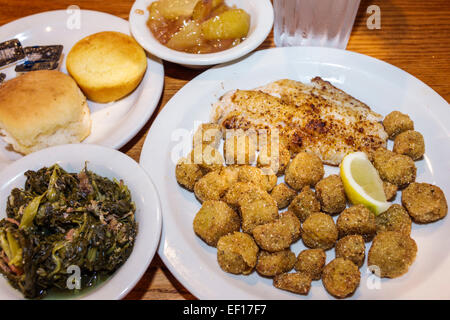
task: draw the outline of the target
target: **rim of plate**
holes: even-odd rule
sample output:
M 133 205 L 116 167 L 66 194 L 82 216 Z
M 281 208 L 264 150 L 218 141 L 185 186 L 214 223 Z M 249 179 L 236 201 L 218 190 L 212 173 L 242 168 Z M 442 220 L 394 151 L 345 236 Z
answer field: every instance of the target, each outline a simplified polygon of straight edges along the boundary
M 152 174 L 152 168 L 147 168 L 147 163 L 151 164 L 151 142 L 159 140 L 158 132 L 172 109 L 171 105 L 178 103 L 181 95 L 188 90 L 198 82 L 208 77 L 208 75 L 227 71 L 229 75 L 241 65 L 257 60 L 258 58 L 271 52 L 281 58 L 283 53 L 288 51 L 299 52 L 298 57 L 303 61 L 331 63 L 339 63 L 340 59 L 351 57 L 352 64 L 357 64 L 363 61 L 365 68 L 363 71 L 369 73 L 376 70 L 377 75 L 384 72 L 405 77 L 412 81 L 440 104 L 444 103 L 448 104 L 446 100 L 442 97 L 430 87 L 420 80 L 407 72 L 395 66 L 376 58 L 359 53 L 341 49 L 318 47 L 284 47 L 282 48 L 272 48 L 254 52 L 238 62 L 233 64 L 221 64 L 205 71 L 193 79 L 181 89 L 168 101 L 155 120 L 146 138 L 141 152 L 140 163 L 146 171 Z M 173 244 L 169 242 L 171 238 L 166 239 L 167 233 L 173 219 L 171 214 L 165 212 L 165 222 L 162 229 L 160 245 L 158 251 L 159 255 L 169 270 L 193 295 L 200 299 L 211 299 L 211 297 L 205 296 L 203 291 L 199 288 L 195 286 L 196 281 L 184 270 L 179 270 L 173 265 L 172 260 L 180 258 L 174 257 L 167 257 L 164 252 L 165 248 L 169 247 Z M 244 291 L 239 291 L 240 299 L 256 299 L 259 297 L 254 294 L 250 294 Z M 156 185 L 158 186 L 158 177 L 154 176 Z M 171 233 L 175 232 L 179 229 L 173 229 L 168 232 Z M 192 249 L 188 246 L 187 248 L 190 253 Z M 213 298 L 220 299 L 222 298 L 217 296 Z M 164 213 L 164 203 L 162 208 Z
M 146 24 L 149 14 L 147 8 L 149 4 L 158 0 L 136 0 L 131 9 L 129 16 L 131 31 L 136 40 L 149 52 L 167 61 L 189 66 L 208 66 L 231 61 L 244 56 L 258 47 L 265 40 L 272 29 L 274 18 L 273 6 L 269 0 L 247 0 L 257 13 L 256 24 L 252 33 L 249 37 L 240 44 L 232 48 L 219 52 L 207 54 L 193 54 L 177 51 L 164 46 L 155 39 Z M 143 10 L 145 14 L 139 14 L 137 10 Z
M 87 160 L 98 166 L 103 167 L 107 170 L 117 174 L 117 167 L 122 169 L 122 179 L 125 171 L 133 170 L 135 174 L 139 173 L 139 180 L 145 184 L 145 195 L 151 195 L 154 201 L 153 215 L 148 215 L 144 208 L 140 208 L 140 213 L 147 218 L 149 223 L 153 224 L 155 233 L 151 234 L 139 227 L 138 234 L 147 236 L 135 242 L 133 249 L 127 261 L 104 282 L 93 288 L 80 297 L 74 299 L 120 299 L 130 292 L 141 278 L 148 268 L 155 254 L 159 244 L 162 226 L 162 215 L 160 198 L 156 186 L 148 173 L 134 160 L 127 155 L 117 150 L 103 146 L 91 144 L 66 144 L 43 149 L 28 155 L 12 163 L 0 172 L 0 177 L 3 183 L 0 187 L 1 190 L 8 184 L 29 169 L 35 169 L 56 162 L 77 162 L 72 160 L 72 154 L 86 155 Z M 134 194 L 133 198 L 143 197 L 143 194 Z M 135 185 L 128 182 L 127 186 Z M 141 263 L 133 260 L 140 259 Z M 142 226 L 142 219 L 138 225 Z
M 127 118 L 122 120 L 119 127 L 124 127 L 128 124 L 136 123 L 128 129 L 128 133 L 121 136 L 123 137 L 103 138 L 108 141 L 104 144 L 100 145 L 116 149 L 119 149 L 135 137 L 138 132 L 143 128 L 154 112 L 159 103 L 163 91 L 164 83 L 164 67 L 161 59 L 155 56 L 151 56 L 147 55 L 147 69 L 143 79 L 136 89 L 145 84 L 151 88 L 151 90 L 142 90 L 140 95 L 127 113 Z M 0 39 L 5 37 L 9 34 L 18 34 L 27 28 L 30 28 L 37 23 L 45 23 L 54 19 L 61 19 L 62 15 L 67 21 L 68 11 L 64 10 L 51 10 L 26 16 L 10 22 L 0 27 Z M 114 20 L 118 24 L 125 30 L 128 35 L 132 36 L 128 21 L 117 16 L 104 12 L 92 10 L 80 9 L 81 14 L 95 20 L 96 17 L 101 16 L 105 18 Z M 104 31 L 111 30 L 111 28 L 106 27 Z

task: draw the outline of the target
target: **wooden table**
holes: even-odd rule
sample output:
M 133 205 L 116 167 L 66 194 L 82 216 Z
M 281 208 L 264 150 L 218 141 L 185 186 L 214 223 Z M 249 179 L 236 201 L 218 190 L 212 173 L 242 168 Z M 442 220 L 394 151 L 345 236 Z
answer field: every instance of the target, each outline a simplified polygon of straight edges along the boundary
M 429 85 L 449 102 L 450 98 L 450 82 L 448 78 L 450 71 L 450 0 L 362 0 L 360 8 L 349 44 L 347 49 L 378 58 L 394 65 L 410 73 Z M 96 10 L 106 12 L 127 19 L 133 0 L 55 0 L 51 1 L 45 0 L 0 0 L 0 25 L 28 15 L 49 10 L 65 9 L 70 5 L 77 5 L 82 9 Z M 156 256 L 143 277 L 125 299 L 196 299 L 193 295 L 181 285 L 164 265 L 159 257 Z M 201 72 L 184 68 L 174 64 L 165 62 L 165 85 L 164 92 L 156 112 L 137 136 L 120 150 L 138 161 L 146 135 L 158 113 L 172 96 L 183 86 Z M 368 16 L 366 9 L 371 5 L 378 5 L 381 10 L 381 30 L 368 30 L 366 23 Z M 272 33 L 258 49 L 270 48 L 274 46 Z

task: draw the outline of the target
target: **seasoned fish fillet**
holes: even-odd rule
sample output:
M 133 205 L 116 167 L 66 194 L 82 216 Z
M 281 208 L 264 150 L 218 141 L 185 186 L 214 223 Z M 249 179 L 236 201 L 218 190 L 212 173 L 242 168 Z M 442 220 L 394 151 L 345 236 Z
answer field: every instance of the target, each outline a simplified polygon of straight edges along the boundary
M 279 80 L 253 90 L 237 90 L 226 93 L 218 102 L 213 105 L 212 121 L 219 124 L 225 129 L 267 129 L 270 133 L 275 128 L 279 130 L 280 140 L 289 150 L 292 157 L 303 150 L 317 154 L 325 164 L 339 165 L 345 155 L 351 152 L 358 151 L 372 152 L 381 146 L 385 147 L 388 137 L 381 123 L 382 116 L 372 111 L 368 106 L 335 87 L 320 78 L 314 78 L 309 85 L 291 80 Z

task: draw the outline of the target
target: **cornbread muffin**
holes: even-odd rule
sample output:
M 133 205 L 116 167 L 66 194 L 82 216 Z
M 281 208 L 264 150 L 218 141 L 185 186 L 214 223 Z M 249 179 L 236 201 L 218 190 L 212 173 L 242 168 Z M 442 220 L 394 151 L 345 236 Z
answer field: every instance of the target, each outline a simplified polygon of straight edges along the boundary
M 96 102 L 105 103 L 117 100 L 125 96 L 134 90 L 140 83 L 145 73 L 147 65 L 146 55 L 142 47 L 131 37 L 125 34 L 118 32 L 106 31 L 87 36 L 75 44 L 67 55 L 66 67 L 71 76 L 72 76 L 89 99 Z
M 0 86 L 0 131 L 7 142 L 11 144 L 15 151 L 26 154 L 55 145 L 70 143 L 79 143 L 90 134 L 91 126 L 90 112 L 85 97 L 73 79 L 69 76 L 58 71 L 43 70 L 30 72 L 7 81 Z

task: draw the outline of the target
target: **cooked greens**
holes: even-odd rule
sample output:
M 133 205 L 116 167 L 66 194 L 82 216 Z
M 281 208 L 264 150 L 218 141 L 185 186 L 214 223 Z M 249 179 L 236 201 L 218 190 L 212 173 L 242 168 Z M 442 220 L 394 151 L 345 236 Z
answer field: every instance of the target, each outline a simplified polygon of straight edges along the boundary
M 27 178 L 24 189 L 14 188 L 8 198 L 6 212 L 8 217 L 0 221 L 0 271 L 9 281 L 11 285 L 21 291 L 26 298 L 42 298 L 52 288 L 66 289 L 71 273 L 67 270 L 71 266 L 77 266 L 81 272 L 81 288 L 89 287 L 98 279 L 111 274 L 125 262 L 131 253 L 137 233 L 137 224 L 134 217 L 135 207 L 127 186 L 121 181 L 112 181 L 85 169 L 77 174 L 67 172 L 56 164 L 49 168 L 45 167 L 37 171 L 28 171 L 24 174 Z

